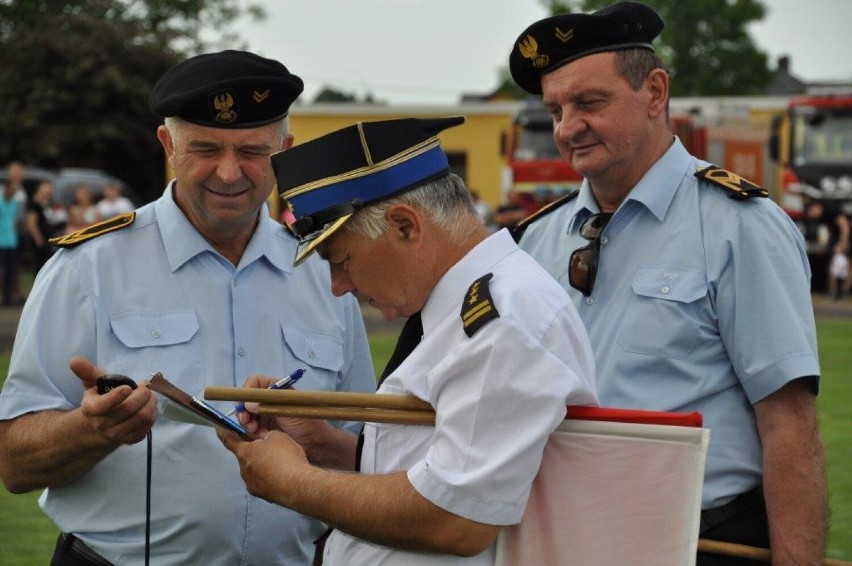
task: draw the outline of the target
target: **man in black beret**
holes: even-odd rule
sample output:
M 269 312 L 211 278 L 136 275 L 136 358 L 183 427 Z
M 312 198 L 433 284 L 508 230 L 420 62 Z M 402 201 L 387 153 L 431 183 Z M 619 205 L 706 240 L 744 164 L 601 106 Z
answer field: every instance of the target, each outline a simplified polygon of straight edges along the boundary
M 601 403 L 608 406 L 668 411 L 700 411 L 711 433 L 702 500 L 701 537 L 771 548 L 773 564 L 819 564 L 824 553 L 827 509 L 823 456 L 814 404 L 819 380 L 815 327 L 809 291 L 809 271 L 800 233 L 787 216 L 768 198 L 765 190 L 728 171 L 691 156 L 673 133 L 668 120 L 669 76 L 651 44 L 664 27 L 654 10 L 638 2 L 619 2 L 591 14 L 561 14 L 533 23 L 517 37 L 508 60 L 513 78 L 526 92 L 543 95 L 543 104 L 553 118 L 555 144 L 568 163 L 585 178 L 578 192 L 522 223 L 516 234 L 522 246 L 568 290 L 589 332 L 594 347 Z M 697 564 L 752 564 L 748 560 L 700 553 Z
M 192 57 L 166 72 L 150 94 L 150 109 L 165 120 L 157 133 L 176 176 L 157 201 L 54 242 L 62 248 L 41 271 L 21 319 L 5 387 L 0 398 L 0 477 L 13 493 L 47 487 L 43 508 L 61 530 L 53 565 L 109 564 L 188 564 L 311 564 L 315 539 L 326 529 L 322 523 L 251 496 L 240 479 L 238 467 L 210 429 L 187 421 L 165 404 L 146 387 L 119 386 L 99 396 L 95 378 L 109 371 L 143 381 L 156 371 L 190 395 L 200 396 L 207 385 L 237 386 L 254 374 L 284 376 L 301 367 L 306 370 L 300 384 L 308 389 L 372 391 L 376 382 L 359 307 L 353 297 L 335 298 L 327 291 L 331 284 L 327 266 L 315 257 L 297 270 L 291 266 L 299 241 L 270 216 L 266 201 L 276 182 L 268 157 L 293 145 L 287 118 L 290 106 L 302 91 L 302 81 L 279 62 L 245 52 L 227 51 Z M 150 499 L 150 519 L 146 521 L 146 492 Z M 217 406 L 224 413 L 234 407 L 231 403 Z M 146 491 L 146 473 L 151 472 L 151 485 Z
M 262 442 L 245 443 L 236 436 L 220 432 L 220 438 L 237 456 L 250 492 L 335 526 L 324 553 L 327 565 L 370 566 L 377 564 L 493 565 L 499 528 L 520 522 L 548 437 L 565 417 L 565 405 L 596 405 L 591 350 L 573 306 L 560 286 L 515 244 L 506 229 L 491 235 L 479 220 L 464 182 L 452 173 L 437 136 L 438 132 L 464 121 L 459 117 L 362 122 L 272 156 L 278 184 L 297 218 L 293 227 L 302 241 L 296 260 L 304 267 L 316 251 L 330 265 L 334 295 L 358 295 L 389 319 L 408 317 L 396 350 L 383 375 L 376 399 L 393 393 L 415 395 L 423 406 L 435 408 L 435 424 L 365 422 L 362 441 L 323 422 L 243 417 L 245 424 L 264 438 Z M 265 388 L 272 380 L 255 376 L 246 385 Z M 360 444 L 360 474 L 352 474 Z

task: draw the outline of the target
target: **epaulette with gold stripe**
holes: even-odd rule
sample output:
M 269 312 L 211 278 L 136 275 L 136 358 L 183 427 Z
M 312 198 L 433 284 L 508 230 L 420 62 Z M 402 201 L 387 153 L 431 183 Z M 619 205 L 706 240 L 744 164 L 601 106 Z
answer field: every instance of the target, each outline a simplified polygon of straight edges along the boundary
M 128 212 L 103 221 L 66 235 L 50 239 L 49 243 L 58 247 L 69 248 L 107 233 L 119 230 L 128 227 L 135 221 L 136 212 Z
M 730 192 L 729 197 L 736 200 L 744 200 L 756 197 L 765 198 L 769 196 L 769 191 L 734 173 L 712 165 L 696 171 L 695 176 Z
M 499 317 L 497 309 L 493 302 L 490 294 L 489 283 L 493 276 L 491 272 L 474 281 L 469 288 L 465 296 L 460 315 L 462 320 L 465 333 L 470 337 L 483 326 L 488 322 Z
M 579 189 L 565 196 L 558 199 L 546 205 L 531 215 L 521 220 L 509 229 L 511 234 L 516 243 L 519 242 L 527 228 L 535 221 L 558 209 L 558 208 L 574 199 L 579 194 Z

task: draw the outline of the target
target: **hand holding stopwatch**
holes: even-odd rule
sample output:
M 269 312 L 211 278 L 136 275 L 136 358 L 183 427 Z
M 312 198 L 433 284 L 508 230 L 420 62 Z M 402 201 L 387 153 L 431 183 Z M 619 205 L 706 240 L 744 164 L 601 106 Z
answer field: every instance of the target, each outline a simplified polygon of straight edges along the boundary
M 137 389 L 137 384 L 129 377 L 117 374 L 107 374 L 99 377 L 96 380 L 98 394 L 104 394 L 122 385 L 126 385 L 133 389 Z

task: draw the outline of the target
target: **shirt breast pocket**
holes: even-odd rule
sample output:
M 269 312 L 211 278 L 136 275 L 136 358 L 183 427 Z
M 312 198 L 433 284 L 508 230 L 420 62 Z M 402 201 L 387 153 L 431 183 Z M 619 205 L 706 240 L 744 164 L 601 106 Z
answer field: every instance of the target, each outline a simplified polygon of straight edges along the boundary
M 200 328 L 195 310 L 179 310 L 174 311 L 152 311 L 124 313 L 110 316 L 110 324 L 118 345 L 108 360 L 110 372 L 125 374 L 137 380 L 150 378 L 150 373 L 162 371 L 165 377 L 186 391 L 195 392 L 205 385 L 200 343 L 192 340 Z
M 640 354 L 677 359 L 687 357 L 698 345 L 704 318 L 702 312 L 708 291 L 705 272 L 661 265 L 640 268 L 634 277 L 631 286 L 631 293 L 620 323 L 617 341 L 624 350 Z
M 338 383 L 339 374 L 342 368 L 344 359 L 342 338 L 312 332 L 283 322 L 281 325 L 284 344 L 296 361 L 308 370 L 300 382 L 300 389 L 336 390 Z M 296 367 L 287 369 L 291 372 Z

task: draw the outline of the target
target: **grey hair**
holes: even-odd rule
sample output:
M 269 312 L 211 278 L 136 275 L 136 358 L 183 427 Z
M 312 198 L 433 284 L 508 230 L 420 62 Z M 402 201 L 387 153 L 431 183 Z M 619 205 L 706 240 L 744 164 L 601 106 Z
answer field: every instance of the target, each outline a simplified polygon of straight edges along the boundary
M 666 71 L 665 65 L 656 53 L 648 49 L 640 48 L 634 49 L 625 49 L 616 51 L 616 68 L 619 75 L 625 79 L 634 91 L 638 91 L 652 70 L 659 68 Z
M 169 132 L 172 140 L 175 140 L 180 126 L 185 121 L 176 116 L 172 116 L 164 118 L 164 125 Z M 279 145 L 283 144 L 285 136 L 289 133 L 290 127 L 289 115 L 278 122 L 273 122 L 272 124 L 277 123 L 281 125 L 281 130 L 278 136 Z
M 345 225 L 345 229 L 371 240 L 377 239 L 389 229 L 389 224 L 385 216 L 389 207 L 398 204 L 405 204 L 420 210 L 445 233 L 453 243 L 460 243 L 480 225 L 473 207 L 471 196 L 462 179 L 454 174 L 450 173 L 397 196 L 363 208 L 357 211 Z
M 650 73 L 655 69 L 661 69 L 667 73 L 669 73 L 665 65 L 656 52 L 648 49 L 641 48 L 617 50 L 615 60 L 617 73 L 626 80 L 632 90 L 635 92 L 639 90 Z M 669 109 L 670 101 L 667 99 L 665 113 L 666 123 L 669 124 Z

